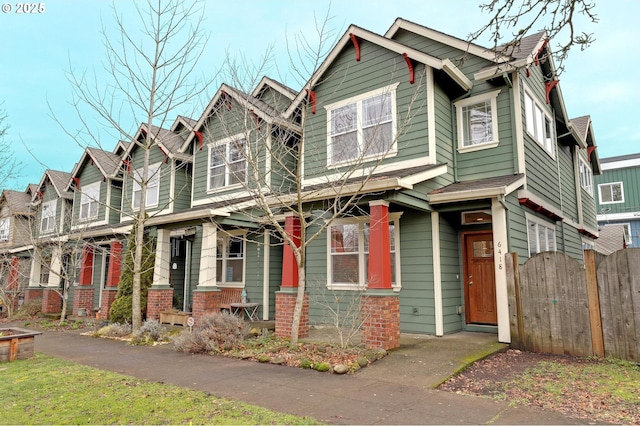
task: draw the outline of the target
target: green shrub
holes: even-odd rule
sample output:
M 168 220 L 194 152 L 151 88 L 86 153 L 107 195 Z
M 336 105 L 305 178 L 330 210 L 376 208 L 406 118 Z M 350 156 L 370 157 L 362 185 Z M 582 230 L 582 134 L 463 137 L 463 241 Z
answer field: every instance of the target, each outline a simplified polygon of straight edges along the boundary
M 192 331 L 184 330 L 174 338 L 173 343 L 176 350 L 189 353 L 200 353 L 217 352 L 223 350 L 229 350 L 242 341 L 245 323 L 241 318 L 227 313 L 212 313 L 204 316 L 197 321 Z
M 305 369 L 310 369 L 312 366 L 313 365 L 311 360 L 304 358 L 305 359 L 301 359 L 299 363 L 300 368 Z
M 320 363 L 316 363 L 313 368 L 317 371 L 321 372 L 325 372 L 330 370 L 330 366 L 328 363 L 322 362 Z
M 35 317 L 41 313 L 42 305 L 42 298 L 34 298 L 36 299 L 31 299 L 27 302 L 22 304 L 14 315 L 13 319 L 22 319 Z
M 132 331 L 131 324 L 126 322 L 124 323 L 112 323 L 106 326 L 99 329 L 95 334 L 96 336 L 101 337 L 116 337 L 120 338 L 129 336 Z

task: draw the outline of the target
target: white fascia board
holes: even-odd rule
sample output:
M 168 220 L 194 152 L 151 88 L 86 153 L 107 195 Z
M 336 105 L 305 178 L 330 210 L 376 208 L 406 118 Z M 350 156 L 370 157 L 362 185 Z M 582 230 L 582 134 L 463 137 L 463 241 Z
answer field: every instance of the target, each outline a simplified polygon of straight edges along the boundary
M 36 247 L 33 245 L 26 245 L 28 246 L 24 246 L 10 249 L 7 251 L 12 254 L 18 253 L 26 251 L 32 250 Z
M 219 216 L 226 217 L 231 215 L 226 210 L 218 209 L 199 209 L 197 210 L 191 210 L 184 212 L 154 217 L 147 220 L 146 224 L 152 226 L 185 221 L 202 218 L 206 218 Z
M 441 164 L 439 166 L 423 172 L 417 173 L 399 180 L 407 186 L 412 186 L 418 183 L 423 182 L 444 174 L 447 172 L 447 164 Z
M 640 158 L 633 159 L 629 159 L 617 161 L 609 162 L 601 162 L 601 167 L 603 171 L 610 170 L 640 166 Z
M 442 62 L 442 70 L 462 88 L 468 91 L 473 87 L 473 82 L 466 77 L 449 59 L 443 59 Z
M 616 221 L 621 220 L 640 220 L 640 211 L 636 212 L 617 213 L 609 214 L 598 214 L 596 217 L 598 222 Z

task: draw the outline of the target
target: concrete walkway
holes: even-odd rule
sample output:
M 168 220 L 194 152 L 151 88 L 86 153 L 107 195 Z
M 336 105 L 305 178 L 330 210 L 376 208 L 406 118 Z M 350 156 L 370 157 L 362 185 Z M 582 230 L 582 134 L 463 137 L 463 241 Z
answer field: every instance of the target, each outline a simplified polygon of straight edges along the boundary
M 152 347 L 130 346 L 123 342 L 89 337 L 76 332 L 44 331 L 35 341 L 36 351 L 94 367 L 140 378 L 208 392 L 216 396 L 239 400 L 274 410 L 314 418 L 321 422 L 333 424 L 580 424 L 579 420 L 568 418 L 560 414 L 528 407 L 512 407 L 506 402 L 439 391 L 432 388 L 467 362 L 502 348 L 495 341 L 495 336 L 477 333 L 460 333 L 439 338 L 407 335 L 402 335 L 401 348 L 391 352 L 388 356 L 353 375 L 339 375 L 205 355 L 192 355 L 175 352 L 170 345 Z

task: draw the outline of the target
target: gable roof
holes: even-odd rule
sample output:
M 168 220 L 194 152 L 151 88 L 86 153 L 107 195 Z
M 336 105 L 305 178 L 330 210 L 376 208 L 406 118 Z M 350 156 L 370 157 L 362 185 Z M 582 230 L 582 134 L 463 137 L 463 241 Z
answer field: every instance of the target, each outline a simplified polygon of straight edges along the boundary
M 291 88 L 285 85 L 266 76 L 264 76 L 258 84 L 251 94 L 254 97 L 259 98 L 262 92 L 268 88 L 271 88 L 291 100 L 295 98 L 297 92 Z
M 179 115 L 178 115 L 175 121 L 171 127 L 170 130 L 171 132 L 175 132 L 179 125 L 182 125 L 190 131 L 194 129 L 196 122 L 198 121 L 191 118 L 185 116 Z
M 33 214 L 33 212 L 30 208 L 31 196 L 26 192 L 4 189 L 0 197 L 0 205 L 3 199 L 6 200 L 6 204 L 10 211 L 12 215 L 16 215 L 29 216 Z
M 70 173 L 48 169 L 45 172 L 39 184 L 38 185 L 37 190 L 32 197 L 32 201 L 35 201 L 39 191 L 41 191 L 47 179 L 50 181 L 59 198 L 61 198 L 69 200 L 73 198 L 73 193 L 67 190 L 70 181 L 72 177 Z
M 545 56 L 550 60 L 550 50 L 548 44 L 548 38 L 545 31 L 541 31 L 534 34 L 524 37 L 515 45 L 502 45 L 497 48 L 498 51 L 504 50 L 506 55 L 502 57 L 498 60 L 494 60 L 494 64 L 484 67 L 474 74 L 474 80 L 479 81 L 490 79 L 508 72 L 514 71 L 521 67 L 527 67 L 536 62 L 536 59 L 541 51 L 545 49 Z
M 229 96 L 241 105 L 245 109 L 250 111 L 258 117 L 268 123 L 272 123 L 301 133 L 300 127 L 291 121 L 284 119 L 280 113 L 274 108 L 263 101 L 251 95 L 236 89 L 223 83 L 218 90 L 206 108 L 194 127 L 196 131 L 201 129 L 207 119 L 214 111 L 218 102 L 222 96 Z M 180 151 L 184 152 L 194 139 L 196 133 L 192 133 L 185 139 Z
M 87 147 L 84 152 L 79 162 L 75 166 L 71 173 L 71 178 L 77 177 L 87 161 L 91 160 L 98 168 L 105 178 L 121 180 L 118 176 L 122 160 L 120 156 L 114 153 L 91 147 Z M 71 190 L 72 179 L 70 179 L 65 190 Z
M 307 95 L 306 90 L 314 87 L 346 46 L 352 43 L 351 39 L 352 35 L 359 39 L 365 40 L 401 55 L 406 54 L 410 59 L 424 64 L 438 70 L 442 70 L 457 84 L 465 90 L 472 89 L 473 83 L 448 59 L 442 60 L 383 36 L 374 33 L 354 25 L 351 25 L 339 40 L 320 66 L 314 73 L 304 87 L 298 94 L 290 106 L 284 114 L 285 118 L 290 116 Z
M 151 128 L 151 135 L 157 147 L 162 150 L 165 155 L 169 158 L 175 158 L 180 160 L 189 162 L 192 161 L 192 157 L 183 153 L 181 149 L 184 142 L 184 138 L 173 131 L 152 125 Z M 126 151 L 123 153 L 123 157 L 128 156 L 139 144 L 133 141 L 136 141 L 147 132 L 147 123 L 141 123 L 133 139 L 129 144 Z

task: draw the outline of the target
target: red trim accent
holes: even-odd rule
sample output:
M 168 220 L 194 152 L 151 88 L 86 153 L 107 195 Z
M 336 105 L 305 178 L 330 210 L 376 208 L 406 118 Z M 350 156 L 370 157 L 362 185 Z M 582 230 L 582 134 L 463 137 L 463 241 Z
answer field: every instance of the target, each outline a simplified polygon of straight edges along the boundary
M 168 164 L 168 160 L 169 158 L 168 153 L 164 150 L 162 146 L 158 145 L 158 147 L 164 155 L 165 156 L 165 160 L 164 163 L 167 164 Z
M 359 43 L 356 36 L 352 33 L 349 33 L 349 35 L 356 51 L 356 61 L 359 62 L 361 58 L 361 55 Z
M 203 133 L 198 131 L 194 131 L 195 136 L 198 141 L 199 145 L 199 149 L 202 150 L 203 146 Z
M 84 245 L 83 249 L 81 261 L 80 275 L 78 278 L 78 286 L 92 286 L 92 281 L 93 261 L 94 257 L 93 248 L 88 245 Z
M 225 91 L 223 90 L 222 89 L 221 94 L 224 98 L 224 102 L 226 103 L 228 111 L 229 110 L 231 110 L 231 98 L 229 94 Z
M 578 228 L 578 232 L 583 235 L 585 235 L 593 239 L 598 239 L 598 236 L 583 228 L 579 229 Z M 625 246 L 624 248 L 626 248 Z
M 130 160 L 124 159 L 123 158 L 122 162 L 126 167 L 126 171 L 128 174 L 131 170 L 131 164 Z
M 312 114 L 316 114 L 316 92 L 312 90 L 308 89 L 304 89 L 306 90 L 310 101 L 312 105 Z
M 145 139 L 147 135 L 147 133 L 145 129 L 141 128 L 141 134 Z
M 541 214 L 554 221 L 562 221 L 564 218 L 540 205 L 528 198 L 519 198 L 519 204 L 520 204 L 528 208 Z
M 369 251 L 368 274 L 368 289 L 392 289 L 392 285 L 390 253 L 389 225 L 388 214 L 388 206 L 381 204 L 370 206 L 370 216 L 369 223 L 370 227 L 369 236 Z
M 107 278 L 106 287 L 117 287 L 119 283 L 120 273 L 121 273 L 122 255 L 122 243 L 118 241 L 112 241 L 110 247 L 110 254 L 108 271 Z
M 540 55 L 546 47 L 548 45 L 549 39 L 545 39 L 544 43 L 543 44 L 537 52 L 536 51 L 535 60 L 536 66 L 538 66 L 540 62 L 540 58 L 539 60 Z
M 260 130 L 260 119 L 256 113 L 255 114 L 254 110 L 250 110 L 250 113 L 254 120 L 256 124 L 258 130 Z
M 530 71 L 529 67 L 526 67 L 525 72 L 526 70 L 526 77 L 530 77 Z
M 8 286 L 8 290 L 15 290 L 19 288 L 19 277 L 20 275 L 19 271 L 20 259 L 17 257 L 12 257 L 10 265 L 9 279 Z
M 39 191 L 38 190 L 37 195 L 40 201 L 41 200 L 43 199 L 43 191 Z
M 559 80 L 558 79 L 554 80 L 545 82 L 546 99 L 546 103 L 549 104 L 550 102 L 550 93 L 553 88 L 559 83 Z
M 407 53 L 403 53 L 402 55 L 404 58 L 409 70 L 409 80 L 410 84 L 414 84 L 414 70 L 411 59 L 409 57 Z
M 281 286 L 288 288 L 297 288 L 299 283 L 298 268 L 295 256 L 293 249 L 290 245 L 285 243 L 283 248 L 283 252 Z M 285 231 L 292 240 L 296 247 L 300 247 L 301 231 L 301 225 L 299 217 L 293 215 L 285 217 Z
M 80 178 L 78 177 L 73 177 L 72 180 L 77 190 L 78 189 L 79 191 L 80 187 Z
M 596 150 L 597 146 L 591 146 L 587 148 L 587 155 L 590 161 L 591 154 Z

